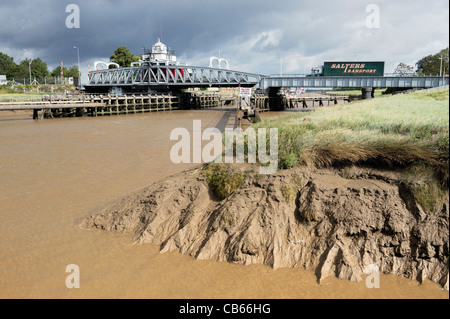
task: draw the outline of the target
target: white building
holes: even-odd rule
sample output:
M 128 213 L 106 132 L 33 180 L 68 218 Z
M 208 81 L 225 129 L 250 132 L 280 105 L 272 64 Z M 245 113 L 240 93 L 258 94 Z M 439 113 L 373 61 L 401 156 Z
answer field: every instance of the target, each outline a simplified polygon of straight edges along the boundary
M 158 39 L 157 43 L 153 44 L 151 51 L 147 49 L 144 49 L 144 54 L 141 59 L 137 62 L 132 63 L 131 66 L 146 66 L 150 65 L 171 66 L 179 66 L 186 65 L 179 62 L 174 54 L 173 50 L 172 50 L 164 44 Z
M 7 84 L 7 80 L 6 75 L 0 75 L 0 85 L 5 85 Z

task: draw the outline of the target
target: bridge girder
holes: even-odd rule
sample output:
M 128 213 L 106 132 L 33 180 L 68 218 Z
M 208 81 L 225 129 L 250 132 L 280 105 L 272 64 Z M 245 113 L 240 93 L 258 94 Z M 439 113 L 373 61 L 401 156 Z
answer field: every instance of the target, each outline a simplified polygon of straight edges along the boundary
M 183 86 L 187 87 L 200 86 L 236 86 L 240 84 L 244 86 L 254 86 L 260 82 L 261 76 L 257 74 L 235 71 L 226 69 L 189 66 L 141 66 L 134 67 L 93 71 L 89 73 L 89 87 L 102 86 L 153 86 L 157 87 L 166 86 L 170 87 Z
M 360 76 L 313 77 L 306 77 L 292 76 L 274 77 L 263 77 L 260 83 L 260 89 L 266 89 L 272 87 L 293 87 L 316 88 L 340 88 L 363 88 L 368 87 L 377 88 L 387 88 L 391 87 L 396 88 L 430 88 L 442 86 L 449 84 L 449 78 L 441 77 L 437 76 L 433 77 L 395 76 L 377 77 L 371 76 Z

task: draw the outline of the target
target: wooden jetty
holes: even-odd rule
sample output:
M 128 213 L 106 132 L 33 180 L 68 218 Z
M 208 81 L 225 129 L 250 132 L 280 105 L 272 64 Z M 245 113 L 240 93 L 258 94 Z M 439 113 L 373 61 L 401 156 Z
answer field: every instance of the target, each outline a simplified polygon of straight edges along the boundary
M 149 94 L 129 95 L 97 95 L 61 96 L 43 96 L 41 101 L 0 102 L 0 111 L 5 110 L 33 110 L 33 119 L 64 117 L 69 117 L 92 116 L 92 117 L 125 114 L 133 114 L 149 112 L 169 111 L 180 109 L 192 109 L 217 108 L 226 104 L 236 104 L 238 98 L 233 95 L 225 96 L 217 94 L 194 94 L 171 95 L 153 95 Z M 311 102 L 313 107 L 317 105 L 320 106 L 331 105 L 348 102 L 348 97 L 344 96 L 326 96 L 289 98 L 283 97 L 272 97 L 262 94 L 252 95 L 250 101 L 251 105 L 260 112 L 290 108 L 301 107 L 306 108 Z
M 102 116 L 124 114 L 131 114 L 175 110 L 180 108 L 180 97 L 169 95 L 128 95 L 124 96 L 108 95 L 82 95 L 84 96 L 64 97 L 51 97 L 43 96 L 43 101 L 17 102 L 4 102 L 0 103 L 0 110 L 33 110 L 33 119 L 63 117 L 96 116 Z M 209 107 L 213 106 L 211 99 L 206 97 L 198 100 L 199 107 Z

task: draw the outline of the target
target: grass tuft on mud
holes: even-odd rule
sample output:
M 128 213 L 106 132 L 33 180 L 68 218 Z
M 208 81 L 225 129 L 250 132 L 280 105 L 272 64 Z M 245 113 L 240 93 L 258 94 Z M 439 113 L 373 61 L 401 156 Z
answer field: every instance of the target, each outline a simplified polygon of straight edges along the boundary
M 212 163 L 205 166 L 203 170 L 203 174 L 205 177 L 208 184 L 211 188 L 215 196 L 216 196 L 221 200 L 228 198 L 232 194 L 239 188 L 241 187 L 245 179 L 244 173 L 237 171 L 233 172 L 229 166 L 224 164 L 218 163 Z

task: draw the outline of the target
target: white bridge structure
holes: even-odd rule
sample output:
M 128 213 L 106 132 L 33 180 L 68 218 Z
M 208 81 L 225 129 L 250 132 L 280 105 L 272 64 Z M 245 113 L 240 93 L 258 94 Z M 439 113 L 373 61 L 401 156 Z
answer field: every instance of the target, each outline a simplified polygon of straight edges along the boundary
M 110 64 L 105 63 L 106 68 L 99 70 L 96 65 L 95 70 L 89 73 L 89 84 L 85 86 L 86 91 L 91 92 L 105 92 L 122 93 L 157 90 L 175 90 L 190 87 L 235 86 L 242 85 L 240 86 L 252 87 L 258 84 L 261 80 L 261 76 L 257 74 L 231 70 L 230 71 L 227 59 L 211 57 L 210 62 L 210 67 L 188 66 L 178 61 L 172 50 L 165 45 L 158 38 L 158 42 L 153 45 L 151 50 L 144 48 L 144 54 L 138 62 L 133 62 L 130 67 L 116 68 L 109 68 Z M 213 67 L 214 62 L 218 63 L 218 67 Z
M 99 70 L 110 69 L 112 65 L 115 68 L 120 68 L 119 64 L 112 62 L 96 61 L 94 64 L 94 68 L 97 72 Z M 99 67 L 99 66 L 103 66 L 104 67 Z
M 99 70 L 90 72 L 88 87 L 93 89 L 101 87 L 112 87 L 123 88 L 125 92 L 130 86 L 134 89 L 142 88 L 146 87 L 150 88 L 169 87 L 197 87 L 220 86 L 248 86 L 252 87 L 258 84 L 261 80 L 261 75 L 225 69 L 204 67 L 188 66 L 137 66 L 125 68 Z
M 218 64 L 218 68 L 223 69 L 229 69 L 229 64 L 227 60 L 223 58 L 219 58 L 214 56 L 210 58 L 210 62 L 209 67 L 212 68 L 214 67 L 214 62 L 217 62 Z M 224 63 L 224 67 L 222 67 L 222 63 Z

